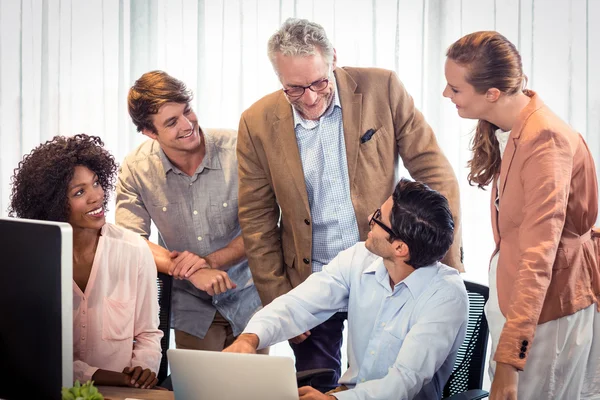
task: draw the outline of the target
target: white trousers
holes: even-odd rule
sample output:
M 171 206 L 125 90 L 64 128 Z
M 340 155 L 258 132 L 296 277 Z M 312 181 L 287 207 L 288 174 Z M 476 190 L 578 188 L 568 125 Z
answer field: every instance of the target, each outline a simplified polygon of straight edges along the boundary
M 579 399 L 592 400 L 600 400 L 600 317 L 595 304 L 573 314 L 537 326 L 535 337 L 528 353 L 525 369 L 519 372 L 518 400 L 575 400 Z M 496 363 L 493 359 L 502 330 L 506 320 L 500 310 L 497 293 L 496 274 L 498 254 L 491 261 L 489 276 L 489 299 L 485 307 L 485 312 L 489 327 L 492 345 L 489 367 L 490 378 L 493 382 Z

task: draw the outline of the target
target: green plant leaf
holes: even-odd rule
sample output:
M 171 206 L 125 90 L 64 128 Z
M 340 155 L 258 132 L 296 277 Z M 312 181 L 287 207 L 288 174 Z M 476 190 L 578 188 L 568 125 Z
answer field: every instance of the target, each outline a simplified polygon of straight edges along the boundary
M 73 387 L 69 388 L 62 388 L 62 400 L 104 400 L 104 397 L 100 394 L 95 386 L 93 381 L 88 380 L 87 382 L 82 385 L 79 381 L 75 382 Z

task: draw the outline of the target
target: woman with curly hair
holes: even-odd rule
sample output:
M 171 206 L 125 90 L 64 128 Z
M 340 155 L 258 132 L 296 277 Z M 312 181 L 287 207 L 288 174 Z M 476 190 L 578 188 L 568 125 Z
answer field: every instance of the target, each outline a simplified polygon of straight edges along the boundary
M 112 155 L 103 148 L 103 142 L 97 137 L 82 134 L 72 137 L 57 136 L 36 148 L 21 161 L 12 178 L 12 191 L 9 215 L 21 218 L 67 222 L 73 227 L 73 323 L 74 379 L 84 382 L 90 379 L 99 385 L 124 386 L 151 388 L 157 384 L 156 374 L 161 358 L 160 340 L 163 333 L 159 330 L 156 270 L 152 255 L 146 243 L 140 236 L 105 221 L 105 215 L 109 194 L 113 190 L 117 165 Z
M 443 94 L 456 105 L 460 117 L 479 120 L 472 143 L 473 157 L 469 162 L 469 182 L 483 188 L 491 184 L 492 227 L 496 245 L 489 268 L 490 296 L 485 308 L 492 340 L 492 356 L 490 362 L 492 381 L 490 399 L 597 399 L 600 392 L 600 320 L 597 308 L 600 294 L 599 272 L 591 230 L 598 213 L 598 185 L 593 158 L 582 136 L 549 109 L 536 92 L 524 88 L 526 82 L 520 56 L 513 44 L 497 32 L 486 31 L 467 34 L 449 47 L 445 68 L 447 84 Z

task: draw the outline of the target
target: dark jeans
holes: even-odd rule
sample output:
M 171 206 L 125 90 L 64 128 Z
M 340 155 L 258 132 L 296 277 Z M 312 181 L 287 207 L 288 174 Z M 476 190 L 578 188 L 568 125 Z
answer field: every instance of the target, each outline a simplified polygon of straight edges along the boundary
M 296 369 L 298 372 L 312 369 L 329 368 L 336 371 L 335 377 L 330 386 L 338 386 L 337 382 L 341 375 L 341 352 L 343 325 L 347 317 L 347 312 L 336 312 L 330 319 L 310 330 L 311 334 L 305 341 L 299 344 L 290 344 L 296 359 Z

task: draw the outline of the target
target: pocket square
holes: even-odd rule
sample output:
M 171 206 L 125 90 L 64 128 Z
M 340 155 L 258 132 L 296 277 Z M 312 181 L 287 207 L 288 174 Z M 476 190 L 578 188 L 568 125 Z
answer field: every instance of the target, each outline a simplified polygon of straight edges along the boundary
M 375 132 L 375 130 L 371 129 L 369 129 L 361 138 L 360 140 L 361 144 L 366 142 L 369 141 Z

